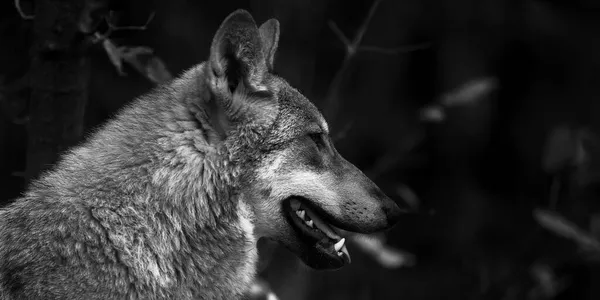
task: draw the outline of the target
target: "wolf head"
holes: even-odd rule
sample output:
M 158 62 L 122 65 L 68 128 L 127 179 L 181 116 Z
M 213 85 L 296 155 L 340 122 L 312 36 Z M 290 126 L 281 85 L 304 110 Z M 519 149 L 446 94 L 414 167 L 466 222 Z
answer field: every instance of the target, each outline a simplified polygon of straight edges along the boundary
M 308 266 L 318 269 L 338 268 L 349 262 L 350 258 L 339 230 L 367 233 L 383 230 L 392 226 L 402 213 L 399 207 L 356 167 L 342 157 L 336 150 L 329 136 L 328 125 L 316 107 L 299 92 L 273 73 L 274 58 L 279 38 L 279 22 L 273 18 L 258 27 L 249 13 L 243 10 L 238 10 L 228 16 L 217 31 L 213 40 L 209 61 L 204 65 L 208 89 L 213 100 L 213 109 L 209 112 L 213 127 L 220 137 L 215 139 L 227 149 L 231 160 L 240 165 L 241 179 L 237 193 L 240 199 L 251 211 L 251 219 L 256 235 L 276 240 L 298 255 Z

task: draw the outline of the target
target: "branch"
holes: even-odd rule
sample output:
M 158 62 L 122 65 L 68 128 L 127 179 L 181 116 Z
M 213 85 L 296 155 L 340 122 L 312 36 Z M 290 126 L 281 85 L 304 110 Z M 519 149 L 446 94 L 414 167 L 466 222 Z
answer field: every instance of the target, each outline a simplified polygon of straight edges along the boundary
M 97 30 L 98 26 L 105 18 L 100 12 L 102 11 L 109 5 L 108 0 L 79 0 L 84 1 L 84 5 L 79 16 L 79 20 L 78 24 L 79 28 L 79 31 L 87 35 L 88 34 L 93 33 Z
M 107 23 L 108 29 L 103 35 L 98 32 L 94 33 L 94 43 L 103 42 L 104 40 L 109 38 L 111 34 L 117 31 L 131 30 L 135 30 L 142 31 L 147 29 L 147 27 L 154 18 L 155 16 L 155 12 L 152 12 L 149 16 L 144 25 L 138 26 L 121 26 L 123 27 L 118 26 L 113 23 L 114 16 L 114 12 L 110 11 L 108 15 L 105 19 L 106 23 Z
M 152 12 L 149 16 L 144 25 L 138 26 L 129 26 L 119 27 L 112 23 L 114 11 L 110 11 L 106 19 L 107 25 L 109 26 L 109 30 L 115 31 L 126 30 L 142 30 L 140 31 L 146 30 L 148 26 L 155 16 L 155 12 Z
M 357 50 L 365 34 L 369 24 L 374 16 L 375 12 L 381 1 L 382 0 L 375 0 L 368 13 L 363 23 L 359 28 L 352 42 L 352 55 Z
M 424 44 L 411 45 L 392 48 L 386 48 L 375 46 L 359 46 L 358 49 L 359 52 L 372 52 L 382 54 L 392 55 L 402 53 L 425 49 L 431 47 L 431 43 L 422 43 Z
M 344 34 L 338 26 L 333 21 L 329 21 L 328 24 L 331 29 L 336 35 L 344 45 L 350 45 L 350 41 Z
M 324 113 L 330 124 L 335 125 L 335 112 L 338 108 L 339 100 L 338 92 L 340 89 L 342 81 L 352 59 L 356 53 L 371 20 L 377 8 L 382 0 L 375 0 L 368 13 L 365 19 L 359 28 L 354 38 L 350 41 L 333 21 L 329 21 L 329 25 L 334 33 L 346 47 L 346 51 L 344 59 L 340 68 L 336 73 L 330 85 L 326 98 L 326 107 Z
M 20 0 L 14 0 L 14 5 L 15 7 L 22 19 L 27 20 L 31 20 L 35 18 L 35 16 L 33 15 L 28 15 L 23 11 L 21 7 Z
M 325 105 L 324 114 L 333 128 L 335 125 L 335 119 L 340 99 L 338 94 L 342 83 L 351 62 L 357 52 L 372 52 L 384 54 L 394 54 L 412 51 L 426 48 L 430 44 L 422 44 L 410 46 L 405 46 L 393 48 L 385 48 L 373 46 L 360 46 L 369 25 L 374 16 L 376 11 L 382 0 L 375 0 L 371 6 L 365 18 L 352 39 L 348 38 L 342 31 L 333 21 L 329 21 L 328 25 L 345 47 L 346 51 L 343 62 L 333 78 L 328 90 L 325 100 Z

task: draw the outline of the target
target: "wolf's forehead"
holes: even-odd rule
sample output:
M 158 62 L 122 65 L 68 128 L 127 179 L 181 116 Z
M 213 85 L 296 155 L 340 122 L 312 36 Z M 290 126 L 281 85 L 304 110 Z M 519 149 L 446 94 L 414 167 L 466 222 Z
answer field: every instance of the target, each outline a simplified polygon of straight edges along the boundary
M 279 121 L 281 126 L 295 132 L 298 131 L 321 131 L 326 134 L 328 134 L 329 130 L 327 122 L 317 108 L 305 97 L 298 91 L 288 85 L 280 90 L 278 94 L 280 112 Z
M 281 106 L 281 116 L 280 121 L 284 127 L 297 131 L 320 132 L 328 133 L 328 126 L 323 117 L 316 108 L 313 110 L 307 110 L 307 107 L 289 106 Z

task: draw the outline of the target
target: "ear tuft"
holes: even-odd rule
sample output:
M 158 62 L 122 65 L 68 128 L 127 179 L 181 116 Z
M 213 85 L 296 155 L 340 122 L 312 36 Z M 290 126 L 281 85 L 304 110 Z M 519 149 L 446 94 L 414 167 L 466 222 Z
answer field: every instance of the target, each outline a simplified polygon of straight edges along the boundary
M 249 12 L 240 9 L 232 13 L 225 19 L 216 33 L 213 39 L 209 61 L 212 72 L 216 77 L 226 77 L 231 91 L 235 89 L 240 80 L 245 82 L 250 88 L 260 90 L 262 81 L 267 69 L 265 58 L 262 48 L 262 43 L 260 34 L 256 24 Z
M 243 42 L 244 35 L 248 35 L 256 25 L 254 20 L 248 11 L 242 9 L 238 9 L 226 17 L 215 34 L 211 47 L 211 56 L 210 60 L 213 65 L 214 71 L 218 76 L 222 76 L 224 71 L 224 66 L 221 65 L 219 60 L 223 57 L 214 57 L 225 54 L 229 50 L 239 51 L 241 49 L 221 49 L 224 47 L 228 47 L 235 46 L 231 44 L 238 42 Z M 226 44 L 228 41 L 230 44 Z
M 274 60 L 276 51 L 278 47 L 280 31 L 280 25 L 278 20 L 274 19 L 270 19 L 262 24 L 259 29 L 261 40 L 262 40 L 264 56 L 266 61 L 267 66 L 270 71 L 273 71 L 274 67 Z

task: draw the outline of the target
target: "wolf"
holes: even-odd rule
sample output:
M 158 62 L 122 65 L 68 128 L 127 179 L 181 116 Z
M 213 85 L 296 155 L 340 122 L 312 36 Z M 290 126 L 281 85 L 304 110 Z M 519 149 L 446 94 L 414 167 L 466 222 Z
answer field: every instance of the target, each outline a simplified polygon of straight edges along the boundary
M 395 224 L 403 211 L 359 170 L 337 152 L 329 136 L 328 125 L 316 107 L 298 91 L 273 72 L 279 37 L 279 22 L 272 18 L 259 27 L 246 10 L 236 10 L 225 19 L 214 36 L 208 60 L 190 69 L 177 78 L 134 100 L 80 144 L 64 154 L 56 165 L 33 182 L 19 199 L 0 211 L 0 299 L 241 299 L 253 280 L 257 258 L 256 242 L 260 237 L 276 240 L 298 256 L 310 267 L 317 269 L 337 269 L 349 263 L 350 257 L 340 230 L 366 233 L 386 230 Z

